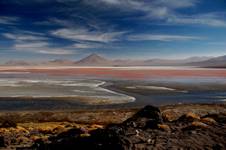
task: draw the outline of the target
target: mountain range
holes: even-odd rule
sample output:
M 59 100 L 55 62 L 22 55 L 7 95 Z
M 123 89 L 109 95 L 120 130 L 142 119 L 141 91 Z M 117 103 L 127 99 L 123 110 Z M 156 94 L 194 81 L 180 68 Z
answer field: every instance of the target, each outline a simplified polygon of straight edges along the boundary
M 30 63 L 22 60 L 18 60 L 14 61 L 12 60 L 5 63 L 4 65 L 9 66 L 23 66 L 36 65 L 57 66 L 188 66 L 209 67 L 226 67 L 226 54 L 225 56 L 215 57 L 192 57 L 185 59 L 151 59 L 143 60 L 123 59 L 116 59 L 114 60 L 106 58 L 97 54 L 92 54 L 90 55 L 77 61 L 59 59 L 47 61 L 46 62 L 34 63 Z
M 189 64 L 193 66 L 208 67 L 213 67 L 222 68 L 226 68 L 226 55 L 224 56 L 216 57 L 214 58 L 199 62 L 193 62 Z
M 74 62 L 75 65 L 82 66 L 110 66 L 114 64 L 114 61 L 111 60 L 103 57 L 99 55 L 95 54 L 92 54 L 78 61 Z

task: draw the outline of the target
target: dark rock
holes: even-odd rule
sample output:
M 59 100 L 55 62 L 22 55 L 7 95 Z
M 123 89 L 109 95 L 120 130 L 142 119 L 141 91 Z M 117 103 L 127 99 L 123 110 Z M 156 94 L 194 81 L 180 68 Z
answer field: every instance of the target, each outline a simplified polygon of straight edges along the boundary
M 216 125 L 218 123 L 212 118 L 204 117 L 206 118 L 202 118 L 201 121 L 206 124 L 211 125 Z
M 121 124 L 113 124 L 108 126 L 104 129 L 99 129 L 89 132 L 90 136 L 86 137 L 79 136 L 85 132 L 80 129 L 73 129 L 66 132 L 62 133 L 57 136 L 50 138 L 50 143 L 45 143 L 42 141 L 37 141 L 33 148 L 37 150 L 60 150 L 64 149 L 71 150 L 75 149 L 94 150 L 138 150 L 161 149 L 162 150 L 175 149 L 226 149 L 226 133 L 224 121 L 224 117 L 220 116 L 211 116 L 217 121 L 221 121 L 222 125 L 221 126 L 215 125 L 211 125 L 204 124 L 201 120 L 199 116 L 192 113 L 189 113 L 181 117 L 177 121 L 169 122 L 163 122 L 160 111 L 158 108 L 151 106 L 147 106 L 142 109 L 133 116 Z
M 146 106 L 135 114 L 133 117 L 141 117 L 153 119 L 160 120 L 161 117 L 159 116 L 161 116 L 159 108 L 148 105 L 149 106 Z
M 151 106 L 148 105 L 139 111 L 133 116 L 127 120 L 123 123 L 124 125 L 129 126 L 141 128 L 158 128 L 158 124 L 162 123 L 163 121 L 159 108 Z
M 114 128 L 111 128 L 107 129 L 104 130 L 102 129 L 97 129 L 97 130 L 91 133 L 92 137 L 92 141 L 93 146 L 97 149 L 106 149 L 108 148 L 110 150 L 123 150 L 124 143 L 123 141 L 125 140 L 122 140 L 120 134 L 123 131 L 119 131 L 122 129 L 117 130 L 119 129 Z
M 214 144 L 212 148 L 214 149 L 212 150 L 223 150 L 223 146 L 220 144 L 216 144 L 215 145 Z
M 34 148 L 30 147 L 17 147 L 16 150 L 34 150 Z
M 186 123 L 200 120 L 200 117 L 197 115 L 191 112 L 188 113 L 183 115 L 176 121 L 183 122 L 185 122 Z
M 10 128 L 11 127 L 16 128 L 17 126 L 17 125 L 14 121 L 10 120 L 6 120 L 1 124 L 0 128 Z
M 195 121 L 191 123 L 192 124 L 182 129 L 183 130 L 185 131 L 188 130 L 203 129 L 206 129 L 210 127 L 206 124 L 201 122 Z
M 38 149 L 43 150 L 47 148 L 47 147 L 44 142 L 44 141 L 41 140 L 43 139 L 39 139 L 37 140 L 36 140 L 34 145 L 31 147 L 34 149 Z
M 224 114 L 210 114 L 205 116 L 202 118 L 210 117 L 208 118 L 212 118 L 219 123 L 226 123 L 226 115 Z
M 80 136 L 80 134 L 84 134 L 85 133 L 82 129 L 78 128 L 73 128 L 75 129 L 71 129 L 65 132 L 61 133 L 55 137 L 51 137 L 49 138 L 52 142 L 55 141 L 62 141 L 68 139 L 74 138 Z
M 169 126 L 165 124 L 158 124 L 158 127 L 160 130 L 169 132 L 171 130 Z
M 5 141 L 3 136 L 0 136 L 0 147 L 5 147 Z

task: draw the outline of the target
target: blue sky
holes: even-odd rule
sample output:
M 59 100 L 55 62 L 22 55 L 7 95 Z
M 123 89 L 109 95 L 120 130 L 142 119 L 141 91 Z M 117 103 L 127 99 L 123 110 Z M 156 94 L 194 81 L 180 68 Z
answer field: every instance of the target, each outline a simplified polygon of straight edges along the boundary
M 110 58 L 126 58 L 137 59 L 166 58 L 170 59 L 194 56 L 215 56 L 226 55 L 226 0 L 0 0 L 0 57 L 1 61 L 16 59 L 38 60 L 49 59 L 78 59 L 92 53 L 98 53 Z

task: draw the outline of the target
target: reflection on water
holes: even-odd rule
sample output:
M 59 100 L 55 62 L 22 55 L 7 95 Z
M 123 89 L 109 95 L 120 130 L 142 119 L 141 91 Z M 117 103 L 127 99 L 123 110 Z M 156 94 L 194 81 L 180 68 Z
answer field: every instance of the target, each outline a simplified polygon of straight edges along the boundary
M 162 83 L 172 83 L 177 84 L 175 83 L 188 84 L 226 84 L 226 78 L 220 77 L 171 77 L 169 78 L 154 78 L 146 79 L 146 81 L 154 82 L 159 83 L 157 82 Z

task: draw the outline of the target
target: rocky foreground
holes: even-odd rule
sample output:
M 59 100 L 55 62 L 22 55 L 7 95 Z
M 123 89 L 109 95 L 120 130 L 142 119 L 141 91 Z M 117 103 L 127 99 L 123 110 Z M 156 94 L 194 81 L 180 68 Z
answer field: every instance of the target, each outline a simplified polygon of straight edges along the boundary
M 52 150 L 63 149 L 68 150 L 72 149 L 91 150 L 130 150 L 167 149 L 211 149 L 222 150 L 226 149 L 226 115 L 225 106 L 199 105 L 182 105 L 180 106 L 169 106 L 161 109 L 151 106 L 147 106 L 140 110 L 130 117 L 121 123 L 113 124 L 108 124 L 107 126 L 99 125 L 83 125 L 83 126 L 73 123 L 53 123 L 51 128 L 49 123 L 35 130 L 35 127 L 29 130 L 30 125 L 25 126 L 25 124 L 19 126 L 10 122 L 5 122 L 2 126 L 0 133 L 0 146 L 4 149 L 11 149 L 16 148 L 22 150 Z M 15 137 L 20 135 L 21 138 L 27 138 L 27 145 L 25 144 L 24 139 L 18 140 L 18 138 L 14 138 L 15 141 L 9 140 L 13 135 L 6 136 L 13 132 Z M 34 131 L 41 133 L 44 136 L 35 137 Z M 21 142 L 21 144 L 17 144 L 17 146 L 13 146 L 12 142 Z M 15 129 L 15 132 L 10 131 Z M 33 140 L 33 142 L 28 140 Z

